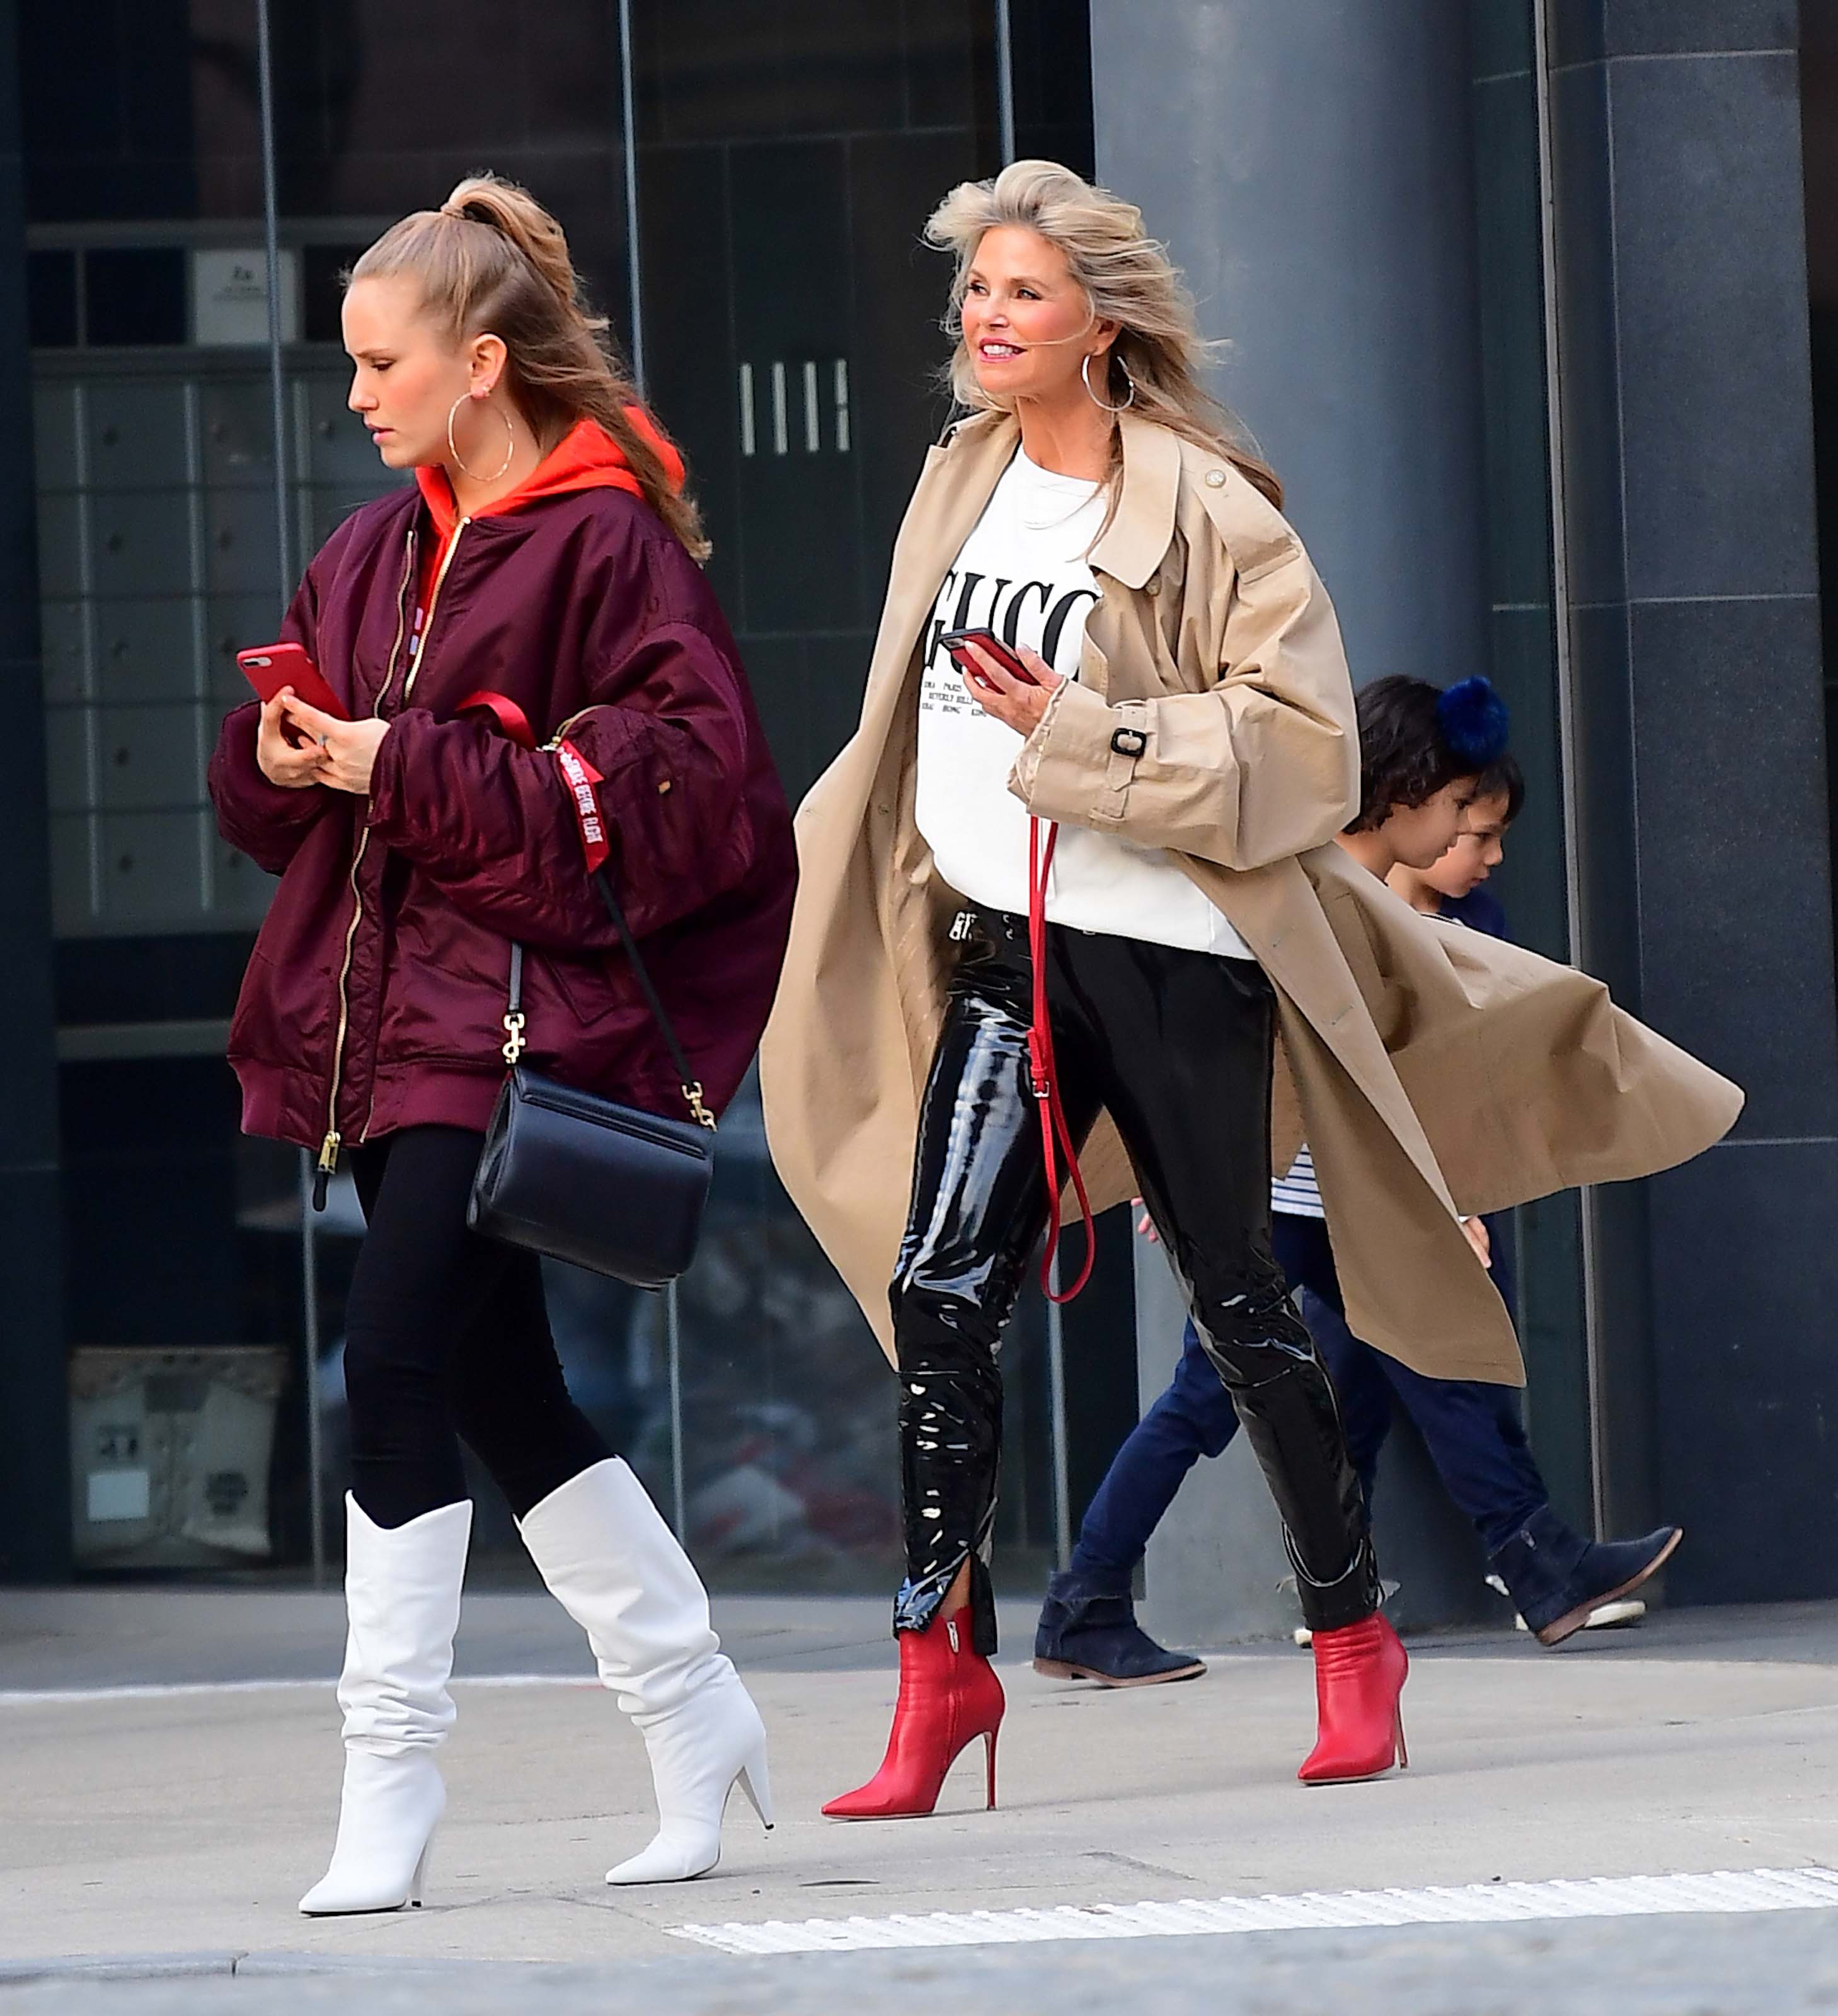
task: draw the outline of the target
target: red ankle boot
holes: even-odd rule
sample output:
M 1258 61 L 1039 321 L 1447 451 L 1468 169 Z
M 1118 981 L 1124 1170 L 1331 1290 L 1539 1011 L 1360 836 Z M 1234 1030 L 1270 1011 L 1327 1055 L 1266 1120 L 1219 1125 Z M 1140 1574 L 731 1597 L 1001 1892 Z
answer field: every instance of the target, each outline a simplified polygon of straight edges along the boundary
M 1298 1773 L 1303 1782 L 1317 1784 L 1375 1777 L 1396 1765 L 1408 1766 L 1399 1697 L 1408 1672 L 1408 1657 L 1393 1628 L 1377 1613 L 1356 1625 L 1314 1633 L 1319 1733 L 1316 1746 Z
M 823 1805 L 824 1815 L 847 1820 L 922 1816 L 932 1813 L 952 1762 L 979 1735 L 986 1743 L 987 1807 L 995 1808 L 995 1743 L 1006 1703 L 1000 1681 L 986 1659 L 971 1647 L 970 1612 L 964 1609 L 949 1618 L 936 1617 L 924 1631 L 899 1633 L 900 1681 L 889 1741 L 881 1766 L 870 1783 Z

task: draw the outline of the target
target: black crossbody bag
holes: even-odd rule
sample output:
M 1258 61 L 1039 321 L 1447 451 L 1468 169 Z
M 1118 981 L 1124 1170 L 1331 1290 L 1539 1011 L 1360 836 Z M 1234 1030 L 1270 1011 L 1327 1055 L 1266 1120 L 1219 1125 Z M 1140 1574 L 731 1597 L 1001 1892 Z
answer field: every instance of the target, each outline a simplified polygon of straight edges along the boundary
M 631 933 L 604 866 L 594 880 L 676 1069 L 690 1117 L 683 1120 L 649 1113 L 565 1085 L 524 1067 L 523 946 L 512 945 L 504 1057 L 510 1069 L 488 1126 L 469 1204 L 468 1224 L 480 1233 L 647 1289 L 661 1289 L 687 1269 L 695 1251 L 712 1177 L 715 1122 Z

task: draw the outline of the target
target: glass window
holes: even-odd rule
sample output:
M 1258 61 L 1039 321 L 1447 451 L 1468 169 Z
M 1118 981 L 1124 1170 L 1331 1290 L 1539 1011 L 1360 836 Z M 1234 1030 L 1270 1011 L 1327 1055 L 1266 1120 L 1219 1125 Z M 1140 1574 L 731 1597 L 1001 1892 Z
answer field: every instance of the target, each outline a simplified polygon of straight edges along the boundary
M 952 182 L 994 169 L 993 13 L 964 2 L 842 11 L 812 0 L 768 7 L 718 0 L 639 0 L 633 9 L 640 280 L 647 391 L 688 453 L 715 546 L 711 570 L 750 672 L 781 774 L 795 801 L 853 731 L 893 536 L 924 454 L 946 413 L 935 386 L 946 346 L 939 326 L 948 269 L 918 242 L 926 214 Z M 899 1561 L 892 1387 L 865 1323 L 773 1176 L 751 1085 L 723 1125 L 723 1156 L 707 1247 L 676 1301 L 687 1535 L 713 1580 L 743 1586 L 792 1573 L 806 1586 L 891 1588 Z M 1051 1534 L 1026 1478 L 1048 1465 L 1027 1434 L 1046 1410 L 1027 1405 L 1043 1329 L 1037 1306 L 1021 1316 L 1004 1352 L 1015 1416 L 1004 1502 L 1008 1540 Z M 658 1360 L 667 1311 L 646 1310 Z
M 315 1482 L 334 1550 L 347 1465 L 341 1341 L 361 1217 L 348 1179 L 311 1215 L 294 1150 L 243 1139 L 222 1049 L 240 973 L 272 885 L 216 837 L 203 779 L 221 715 L 246 696 L 234 651 L 268 639 L 305 562 L 348 513 L 395 484 L 349 412 L 338 318 L 344 271 L 380 230 L 482 164 L 525 183 L 562 219 L 589 289 L 688 455 L 715 545 L 711 573 L 738 637 L 789 794 L 798 797 L 852 731 L 895 527 L 946 405 L 938 388 L 946 267 L 918 233 L 944 189 L 998 162 L 995 8 L 982 0 L 840 9 L 813 0 L 632 0 L 629 51 L 613 0 L 455 12 L 418 0 L 273 1 L 271 125 L 265 127 L 254 11 L 240 0 L 193 0 L 170 9 L 27 9 L 22 24 L 42 603 L 48 687 L 70 1253 L 95 1251 L 100 1225 L 138 1264 L 70 1282 L 94 1456 L 77 1481 L 84 1561 L 195 1568 L 309 1556 Z M 705 1250 L 675 1294 L 646 1296 L 564 1268 L 549 1272 L 553 1323 L 576 1397 L 643 1474 L 719 1585 L 888 1589 L 899 1560 L 892 1384 L 861 1317 L 773 1178 L 751 1084 L 725 1120 Z M 1049 1329 L 1036 1294 L 1011 1333 L 1004 1572 L 1032 1579 L 1050 1558 L 1057 1528 Z M 1013 9 L 1020 137 L 1090 164 L 1087 66 L 1031 0 Z M 180 1487 L 232 1416 L 241 1477 L 219 1449 L 211 1518 Z M 522 1557 L 495 1492 L 484 1490 L 478 1550 Z
M 228 1017 L 253 927 L 266 904 L 265 877 L 219 843 L 205 804 L 204 767 L 235 676 L 229 650 L 270 636 L 281 599 L 252 11 L 245 6 L 136 8 L 26 9 L 20 20 L 42 630 L 45 642 L 73 1413 L 77 1558 L 86 1566 L 226 1567 L 297 1554 L 306 1545 L 297 1214 L 273 1208 L 296 1180 L 290 1151 L 239 1139 L 235 1087 L 222 1060 Z

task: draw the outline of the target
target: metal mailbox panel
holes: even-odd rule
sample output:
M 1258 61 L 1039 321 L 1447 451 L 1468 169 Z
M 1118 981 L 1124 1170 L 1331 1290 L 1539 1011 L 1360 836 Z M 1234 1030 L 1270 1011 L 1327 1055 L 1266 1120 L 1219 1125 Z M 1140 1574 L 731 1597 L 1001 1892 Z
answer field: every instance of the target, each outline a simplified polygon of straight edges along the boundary
M 85 499 L 74 494 L 40 495 L 37 512 L 40 592 L 47 598 L 80 598 L 85 592 L 84 545 Z
M 205 546 L 207 585 L 213 595 L 268 592 L 277 596 L 279 586 L 279 560 L 275 499 L 272 491 L 252 490 L 212 491 L 205 496 Z
M 195 812 L 106 814 L 100 821 L 99 851 L 102 920 L 109 927 L 125 930 L 170 927 L 203 921 L 204 815 Z
M 87 500 L 92 544 L 94 592 L 106 596 L 137 596 L 185 594 L 195 589 L 191 492 L 181 490 L 96 495 Z
M 59 937 L 81 935 L 94 929 L 96 913 L 92 878 L 92 848 L 99 837 L 99 821 L 88 814 L 53 814 L 49 823 L 49 832 L 54 933 Z
M 42 603 L 40 610 L 41 641 L 45 698 L 52 704 L 81 701 L 91 697 L 88 621 L 85 606 L 79 599 Z
M 84 387 L 82 414 L 86 484 L 98 490 L 162 490 L 186 485 L 196 480 L 192 436 L 191 390 L 184 380 L 162 380 L 148 382 L 97 380 Z
M 77 442 L 77 401 L 74 386 L 67 382 L 52 380 L 39 383 L 34 387 L 34 460 L 35 482 L 38 490 L 75 489 L 81 481 Z
M 45 711 L 48 799 L 52 812 L 85 812 L 94 804 L 91 750 L 93 710 L 85 706 L 48 707 Z
M 190 699 L 198 693 L 200 674 L 196 628 L 197 605 L 192 598 L 116 599 L 95 605 L 98 697 L 106 702 L 131 704 Z
M 273 485 L 275 474 L 272 405 L 266 376 L 258 380 L 207 381 L 200 387 L 200 428 L 205 483 L 212 487 L 246 488 Z
M 200 750 L 201 709 L 195 704 L 182 703 L 152 706 L 102 707 L 96 710 L 96 756 L 99 804 L 107 811 L 153 811 L 198 806 L 205 794 Z

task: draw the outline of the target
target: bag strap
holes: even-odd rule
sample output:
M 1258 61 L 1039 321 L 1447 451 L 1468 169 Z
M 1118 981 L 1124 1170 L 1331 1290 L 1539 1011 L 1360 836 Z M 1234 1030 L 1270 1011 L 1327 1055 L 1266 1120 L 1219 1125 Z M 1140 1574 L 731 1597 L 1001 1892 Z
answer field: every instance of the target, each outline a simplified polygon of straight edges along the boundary
M 1047 995 L 1047 890 L 1058 834 L 1058 823 L 1030 819 L 1029 932 L 1032 974 L 1032 1022 L 1028 1037 L 1032 1088 L 1039 1110 L 1049 1215 L 1041 1271 L 1041 1287 L 1051 1301 L 1063 1305 L 1075 1298 L 1090 1281 L 1096 1258 L 1095 1224 L 1074 1141 L 1060 1099 Z M 1061 1150 L 1080 1207 L 1086 1253 L 1078 1277 L 1068 1290 L 1055 1291 L 1052 1276 L 1061 1237 L 1060 1204 L 1063 1181 L 1058 1163 Z
M 679 1086 L 693 1119 L 702 1128 L 715 1132 L 716 1119 L 705 1103 L 703 1086 L 695 1076 L 630 929 L 603 859 L 589 871 L 679 1076 Z M 521 747 L 534 749 L 537 744 L 524 711 L 503 695 L 482 691 L 469 695 L 460 703 L 456 712 L 481 711 L 489 714 L 498 729 Z M 521 942 L 512 941 L 506 1012 L 502 1021 L 507 1036 L 501 1052 L 507 1065 L 516 1067 L 526 1046 L 522 992 L 524 949 Z M 571 790 L 585 790 L 597 815 L 593 787 L 601 779 L 583 765 L 582 781 L 567 778 Z M 578 754 L 559 740 L 550 747 L 565 749 L 579 763 Z M 593 837 L 604 853 L 603 828 Z
M 607 869 L 604 865 L 594 871 L 592 877 L 618 932 L 629 963 L 678 1072 L 680 1089 L 696 1124 L 713 1132 L 716 1125 L 715 1118 L 704 1103 L 702 1085 L 697 1079 L 643 959 L 617 897 Z

